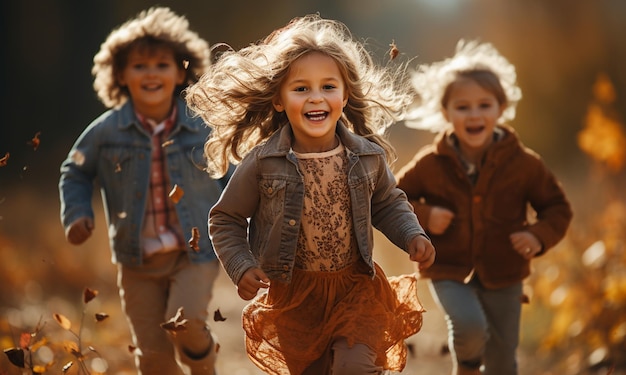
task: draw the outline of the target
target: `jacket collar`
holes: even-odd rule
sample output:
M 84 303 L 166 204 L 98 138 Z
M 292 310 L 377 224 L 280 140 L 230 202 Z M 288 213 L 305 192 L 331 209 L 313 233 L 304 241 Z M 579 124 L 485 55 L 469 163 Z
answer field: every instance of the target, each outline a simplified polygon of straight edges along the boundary
M 201 127 L 205 125 L 201 118 L 191 111 L 186 105 L 185 101 L 179 98 L 176 98 L 175 103 L 177 111 L 176 121 L 172 130 L 172 133 L 180 131 L 183 128 L 191 132 L 198 132 Z M 128 100 L 118 109 L 119 113 L 119 118 L 118 125 L 120 129 L 125 130 L 133 126 L 138 128 L 145 132 L 141 123 L 136 117 L 132 103 L 132 101 Z
M 343 144 L 349 152 L 359 155 L 374 154 L 380 154 L 384 152 L 378 145 L 361 136 L 356 135 L 345 126 L 342 121 L 337 121 L 336 132 Z M 290 125 L 285 125 L 271 136 L 262 147 L 259 153 L 259 158 L 277 156 L 284 156 L 290 152 L 293 138 L 293 133 Z
M 499 159 L 506 159 L 519 151 L 522 146 L 518 136 L 514 129 L 507 125 L 498 125 L 498 129 L 503 133 L 500 139 L 492 144 L 487 151 L 486 157 L 490 158 L 492 154 Z M 455 158 L 457 158 L 457 153 L 455 149 L 451 144 L 450 140 L 453 130 L 449 129 L 436 135 L 436 148 L 435 153 L 444 156 Z

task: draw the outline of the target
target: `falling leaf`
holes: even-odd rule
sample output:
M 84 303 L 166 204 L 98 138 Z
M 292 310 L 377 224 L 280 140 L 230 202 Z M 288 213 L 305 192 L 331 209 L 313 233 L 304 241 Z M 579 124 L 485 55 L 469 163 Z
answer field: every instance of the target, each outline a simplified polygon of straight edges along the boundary
M 99 292 L 97 290 L 93 290 L 89 288 L 85 288 L 84 293 L 84 303 L 87 304 L 97 296 Z
M 198 227 L 193 227 L 192 229 L 191 238 L 188 242 L 190 247 L 195 251 L 199 251 L 200 249 L 198 244 L 200 236 Z
M 166 322 L 160 324 L 161 328 L 173 333 L 186 330 L 187 319 L 184 319 L 184 312 L 183 307 L 179 307 L 175 316 Z
M 96 321 L 99 322 L 106 320 L 109 316 L 108 314 L 104 313 L 100 312 L 102 313 L 96 313 L 95 316 Z
M 71 361 L 69 362 L 62 367 L 62 369 L 63 373 L 67 373 L 68 370 L 69 372 L 69 370 L 73 365 L 73 361 Z
M 169 197 L 174 204 L 178 203 L 182 197 L 183 197 L 184 193 L 183 189 L 181 188 L 176 184 L 175 184 L 169 194 Z
M 169 140 L 167 141 L 163 143 L 162 143 L 161 147 L 164 148 L 173 144 L 174 142 L 174 140 Z
M 223 317 L 219 309 L 216 309 L 214 313 L 214 321 L 218 322 L 221 321 L 225 321 L 226 319 L 227 318 Z
M 39 137 L 41 133 L 42 132 L 37 132 L 34 136 L 28 143 L 28 144 L 32 146 L 35 151 L 37 150 L 40 144 L 40 140 Z
M 55 319 L 59 324 L 60 326 L 66 330 L 70 330 L 71 326 L 71 323 L 69 319 L 62 315 L 57 313 L 53 313 L 55 314 L 53 315 Z
M 5 157 L 0 158 L 0 167 L 2 167 L 6 166 L 9 158 L 10 154 L 9 152 L 6 152 L 4 156 Z
M 7 356 L 10 362 L 14 365 L 21 368 L 25 368 L 24 356 L 24 352 L 23 349 L 19 348 L 8 348 L 10 349 L 5 349 L 4 352 Z
M 389 44 L 390 48 L 389 55 L 391 60 L 394 60 L 399 54 L 399 50 L 396 45 L 394 40 L 393 39 L 391 44 Z
M 23 349 L 27 349 L 29 347 L 31 338 L 33 336 L 32 334 L 27 332 L 24 332 L 20 334 L 19 347 Z

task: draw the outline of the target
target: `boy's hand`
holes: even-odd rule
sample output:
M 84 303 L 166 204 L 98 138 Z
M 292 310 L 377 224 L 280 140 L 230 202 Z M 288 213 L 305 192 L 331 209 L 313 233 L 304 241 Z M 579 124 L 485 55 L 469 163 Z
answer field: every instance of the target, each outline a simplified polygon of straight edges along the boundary
M 510 236 L 511 243 L 515 251 L 517 251 L 520 255 L 526 259 L 532 259 L 534 256 L 542 251 L 543 247 L 541 243 L 534 234 L 528 231 L 514 232 Z
M 452 211 L 442 207 L 434 206 L 431 210 L 429 217 L 428 224 L 428 229 L 430 233 L 437 235 L 443 234 L 450 224 L 455 215 Z
M 408 249 L 407 249 L 411 260 L 419 263 L 418 268 L 420 271 L 429 267 L 434 263 L 435 259 L 435 251 L 434 247 L 430 241 L 425 237 L 421 235 L 417 235 L 409 244 Z
M 79 245 L 86 241 L 92 234 L 94 228 L 94 224 L 93 220 L 89 217 L 83 217 L 76 220 L 69 225 L 65 233 L 67 241 L 74 245 Z
M 268 288 L 270 284 L 270 280 L 260 268 L 254 267 L 248 269 L 241 278 L 237 285 L 238 293 L 240 297 L 244 300 L 250 300 L 255 297 L 257 293 L 260 288 Z

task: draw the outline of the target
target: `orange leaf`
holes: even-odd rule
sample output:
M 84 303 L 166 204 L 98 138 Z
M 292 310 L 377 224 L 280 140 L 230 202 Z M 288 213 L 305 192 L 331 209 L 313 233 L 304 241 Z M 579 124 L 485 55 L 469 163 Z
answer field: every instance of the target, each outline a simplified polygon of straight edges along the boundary
M 5 157 L 0 158 L 0 167 L 2 167 L 6 166 L 10 155 L 9 152 L 6 152 L 4 156 Z
M 41 133 L 42 132 L 37 132 L 34 136 L 28 143 L 28 144 L 32 146 L 35 151 L 36 151 L 40 144 L 40 141 L 39 136 Z
M 394 40 L 392 40 L 392 42 L 389 46 L 391 47 L 389 53 L 391 61 L 392 60 L 394 60 L 399 54 L 399 50 L 396 45 Z
M 63 328 L 66 330 L 70 330 L 71 326 L 71 323 L 69 319 L 68 320 L 65 316 L 56 313 L 53 315 L 55 319 L 61 326 Z
M 176 184 L 175 184 L 169 194 L 169 197 L 174 204 L 178 203 L 183 196 L 185 191 L 181 188 Z
M 24 332 L 20 334 L 19 347 L 23 349 L 27 349 L 29 347 L 32 334 L 30 333 Z
M 190 240 L 188 241 L 189 245 L 193 250 L 197 251 L 201 250 L 200 249 L 198 244 L 200 236 L 198 227 L 193 227 L 192 230 L 192 235 Z

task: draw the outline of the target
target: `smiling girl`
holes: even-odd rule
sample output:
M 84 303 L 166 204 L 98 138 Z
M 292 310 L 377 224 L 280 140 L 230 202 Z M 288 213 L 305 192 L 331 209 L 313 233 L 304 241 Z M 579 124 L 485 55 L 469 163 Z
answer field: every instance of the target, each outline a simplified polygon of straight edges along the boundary
M 491 45 L 460 41 L 454 57 L 418 68 L 413 80 L 422 104 L 408 125 L 440 132 L 432 144 L 425 147 L 398 174 L 398 187 L 404 190 L 437 249 L 437 258 L 432 267 L 419 271 L 422 277 L 430 278 L 431 291 L 445 313 L 449 331 L 449 344 L 453 358 L 453 374 L 464 375 L 484 374 L 497 375 L 517 375 L 516 349 L 518 344 L 522 295 L 522 281 L 530 274 L 530 260 L 545 253 L 563 238 L 572 217 L 570 205 L 559 183 L 537 154 L 523 145 L 513 129 L 504 123 L 514 118 L 515 107 L 522 94 L 516 83 L 515 68 Z M 528 205 L 536 212 L 535 220 L 529 221 Z
M 248 356 L 260 369 L 271 374 L 379 374 L 386 369 L 400 371 L 406 363 L 405 339 L 420 330 L 423 311 L 416 295 L 416 278 L 411 275 L 388 279 L 373 259 L 373 227 L 377 228 L 423 269 L 433 263 L 435 253 L 403 192 L 398 189 L 387 163 L 393 149 L 379 134 L 385 127 L 398 118 L 411 99 L 407 85 L 396 84 L 394 72 L 377 67 L 361 44 L 353 40 L 344 24 L 312 15 L 295 19 L 260 42 L 240 50 L 226 52 L 203 78 L 188 90 L 188 103 L 215 129 L 205 148 L 213 173 L 219 176 L 226 170 L 228 159 L 240 162 L 221 198 L 210 212 L 210 234 L 220 261 L 244 300 L 252 300 L 242 312 Z

